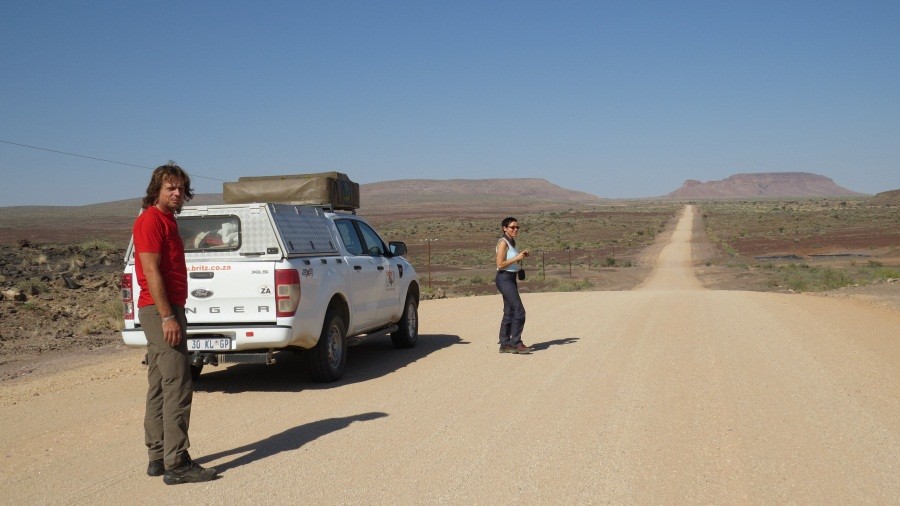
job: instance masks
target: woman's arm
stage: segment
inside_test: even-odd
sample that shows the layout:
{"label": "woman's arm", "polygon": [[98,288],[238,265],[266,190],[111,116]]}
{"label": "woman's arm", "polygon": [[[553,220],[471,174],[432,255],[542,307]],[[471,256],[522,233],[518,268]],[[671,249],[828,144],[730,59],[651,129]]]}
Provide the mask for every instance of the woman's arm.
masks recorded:
{"label": "woman's arm", "polygon": [[505,261],[508,248],[506,240],[500,239],[498,245],[496,255],[496,265],[497,269],[501,269],[505,268],[509,264]]}

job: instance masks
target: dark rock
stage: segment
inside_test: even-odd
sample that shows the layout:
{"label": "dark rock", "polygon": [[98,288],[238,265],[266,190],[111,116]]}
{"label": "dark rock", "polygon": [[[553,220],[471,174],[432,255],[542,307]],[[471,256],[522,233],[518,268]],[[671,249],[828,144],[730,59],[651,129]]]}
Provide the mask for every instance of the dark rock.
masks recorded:
{"label": "dark rock", "polygon": [[64,282],[66,288],[73,289],[78,289],[82,286],[74,280],[70,273],[65,273],[61,275],[61,278]]}
{"label": "dark rock", "polygon": [[31,243],[27,239],[23,239],[18,241],[18,244],[20,248],[29,248],[31,247]]}

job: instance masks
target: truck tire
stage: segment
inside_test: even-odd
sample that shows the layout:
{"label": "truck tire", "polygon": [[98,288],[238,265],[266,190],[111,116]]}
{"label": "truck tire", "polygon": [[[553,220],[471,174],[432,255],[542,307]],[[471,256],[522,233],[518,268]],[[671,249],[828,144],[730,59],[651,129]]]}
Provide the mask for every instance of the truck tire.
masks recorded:
{"label": "truck tire", "polygon": [[343,374],[346,361],[347,344],[346,339],[346,325],[339,313],[329,310],[326,316],[321,335],[317,345],[308,351],[307,355],[310,373],[313,381],[325,383],[338,380]]}
{"label": "truck tire", "polygon": [[391,334],[391,338],[393,345],[397,348],[411,348],[415,346],[418,336],[418,299],[412,294],[408,294],[406,299],[402,316],[398,324],[399,329]]}

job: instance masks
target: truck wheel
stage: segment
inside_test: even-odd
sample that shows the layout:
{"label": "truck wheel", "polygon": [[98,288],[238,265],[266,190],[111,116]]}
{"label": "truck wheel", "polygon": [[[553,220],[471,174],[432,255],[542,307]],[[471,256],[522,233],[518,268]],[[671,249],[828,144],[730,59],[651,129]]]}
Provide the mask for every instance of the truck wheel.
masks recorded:
{"label": "truck wheel", "polygon": [[201,365],[191,365],[190,367],[190,371],[192,379],[192,380],[197,381],[200,375],[203,368],[203,367],[202,363]]}
{"label": "truck wheel", "polygon": [[406,299],[403,313],[401,319],[398,324],[399,329],[391,334],[392,343],[397,348],[410,348],[416,345],[418,334],[418,315],[417,311],[418,305],[418,300],[414,295],[409,294]]}
{"label": "truck wheel", "polygon": [[313,380],[317,382],[332,382],[337,380],[343,375],[346,359],[346,325],[341,316],[336,312],[329,311],[326,315],[325,322],[320,338],[316,346],[307,352],[309,368]]}

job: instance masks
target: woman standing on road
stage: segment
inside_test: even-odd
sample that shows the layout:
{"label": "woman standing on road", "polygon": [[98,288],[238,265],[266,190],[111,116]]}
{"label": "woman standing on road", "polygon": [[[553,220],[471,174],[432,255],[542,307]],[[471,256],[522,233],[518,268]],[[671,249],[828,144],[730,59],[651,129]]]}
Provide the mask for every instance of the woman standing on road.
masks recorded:
{"label": "woman standing on road", "polygon": [[520,252],[516,249],[516,238],[520,229],[517,220],[511,216],[502,220],[502,228],[504,235],[498,242],[496,248],[496,261],[497,273],[495,279],[495,283],[503,298],[504,306],[499,335],[500,353],[528,354],[534,349],[526,346],[521,339],[526,314],[518,290],[517,279],[521,266],[521,261],[529,255],[527,249]]}

